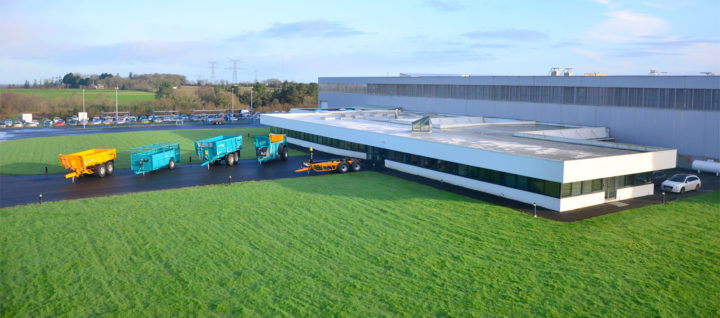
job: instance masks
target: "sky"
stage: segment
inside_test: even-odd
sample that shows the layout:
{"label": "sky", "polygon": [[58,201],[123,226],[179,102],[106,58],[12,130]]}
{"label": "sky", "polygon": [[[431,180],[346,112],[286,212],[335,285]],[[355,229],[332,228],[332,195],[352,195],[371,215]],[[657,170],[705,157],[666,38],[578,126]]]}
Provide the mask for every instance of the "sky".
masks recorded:
{"label": "sky", "polygon": [[191,81],[212,79],[210,61],[216,62],[215,80],[232,80],[232,60],[236,60],[238,81],[264,80],[270,78],[302,82],[316,82],[319,77],[342,76],[396,76],[400,73],[497,75],[547,75],[551,67],[572,67],[575,74],[598,72],[613,75],[645,75],[654,70],[672,75],[698,75],[702,72],[720,72],[720,0],[624,0],[465,1],[457,0],[373,1],[282,1],[104,1],[0,1],[0,84],[49,79],[71,72],[85,75],[102,73],[121,74],[169,73],[185,75]]}

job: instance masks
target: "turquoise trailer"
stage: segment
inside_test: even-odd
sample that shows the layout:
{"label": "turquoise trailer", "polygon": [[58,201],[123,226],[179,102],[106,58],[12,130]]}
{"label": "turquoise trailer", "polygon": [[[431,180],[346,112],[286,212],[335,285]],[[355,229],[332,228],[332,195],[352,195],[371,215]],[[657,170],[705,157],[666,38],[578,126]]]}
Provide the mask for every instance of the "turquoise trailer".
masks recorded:
{"label": "turquoise trailer", "polygon": [[238,135],[224,135],[202,140],[195,141],[195,148],[197,156],[203,161],[202,166],[207,165],[215,161],[224,160],[227,165],[231,166],[238,162],[240,150],[242,149],[242,136]]}
{"label": "turquoise trailer", "polygon": [[130,149],[131,169],[137,174],[142,174],[162,168],[167,167],[172,170],[176,163],[180,162],[180,148],[179,143],[156,143],[149,145]]}
{"label": "turquoise trailer", "polygon": [[270,160],[279,159],[285,161],[288,157],[288,148],[286,136],[283,134],[270,134],[267,136],[256,136],[254,139],[254,144],[256,151],[256,155],[258,160],[261,164]]}

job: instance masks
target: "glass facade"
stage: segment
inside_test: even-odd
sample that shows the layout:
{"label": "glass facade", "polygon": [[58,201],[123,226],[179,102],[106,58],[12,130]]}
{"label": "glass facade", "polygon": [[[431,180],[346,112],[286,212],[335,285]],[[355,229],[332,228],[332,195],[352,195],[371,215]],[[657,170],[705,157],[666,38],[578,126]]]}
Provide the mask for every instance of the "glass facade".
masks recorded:
{"label": "glass facade", "polygon": [[289,137],[307,141],[336,148],[347,150],[355,151],[365,153],[367,152],[367,147],[364,145],[350,142],[338,139],[321,136],[277,127],[271,127],[271,132],[274,133],[285,134]]}
{"label": "glass facade", "polygon": [[[567,183],[560,183],[489,169],[462,164],[449,161],[391,150],[386,150],[386,159],[401,163],[481,181],[520,190],[526,191],[556,198],[562,198],[589,194],[603,191],[603,179],[598,179]],[[364,145],[327,137],[276,127],[271,127],[271,132],[285,134],[290,137],[336,148],[366,153],[371,147]],[[651,183],[651,172],[616,177],[617,188],[643,185]]]}
{"label": "glass facade", "polygon": [[525,102],[607,106],[618,106],[711,111],[720,111],[720,89],[641,88],[613,87],[541,86],[501,85],[447,85],[425,84],[320,84],[320,92],[350,93],[389,96],[398,96],[436,98]]}

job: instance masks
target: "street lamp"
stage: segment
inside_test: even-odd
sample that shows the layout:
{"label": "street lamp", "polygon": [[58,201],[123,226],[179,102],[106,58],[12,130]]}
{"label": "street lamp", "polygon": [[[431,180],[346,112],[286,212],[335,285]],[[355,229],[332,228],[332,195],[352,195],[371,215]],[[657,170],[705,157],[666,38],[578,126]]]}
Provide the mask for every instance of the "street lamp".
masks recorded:
{"label": "street lamp", "polygon": [[118,117],[118,87],[117,85],[115,89],[116,91],[116,104],[115,120],[115,124],[117,127]]}

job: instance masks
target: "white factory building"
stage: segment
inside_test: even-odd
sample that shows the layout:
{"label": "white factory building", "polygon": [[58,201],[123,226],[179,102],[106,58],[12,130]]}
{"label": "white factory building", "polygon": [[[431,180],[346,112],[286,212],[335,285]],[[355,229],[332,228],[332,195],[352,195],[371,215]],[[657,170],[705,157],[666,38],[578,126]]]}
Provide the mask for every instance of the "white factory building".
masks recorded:
{"label": "white factory building", "polygon": [[[676,167],[676,149],[633,145],[614,142],[608,128],[604,126],[583,126],[560,124],[553,120],[516,119],[523,116],[472,116],[446,105],[435,109],[420,97],[411,97],[420,104],[412,106],[409,100],[400,105],[404,110],[323,110],[282,114],[263,114],[260,123],[273,127],[272,131],[287,134],[289,143],[339,155],[366,159],[366,165],[382,166],[468,188],[562,212],[605,203],[653,194],[654,187],[650,180],[650,171]],[[320,97],[329,106],[345,104],[330,97],[346,94],[362,96],[367,103],[374,95],[368,93],[369,82],[352,84],[359,90],[354,93],[327,92],[327,85]],[[348,97],[347,105],[368,106],[353,99]],[[536,115],[540,116],[540,111],[531,111]],[[321,79],[321,86],[328,83]]]}
{"label": "white factory building", "polygon": [[320,108],[357,107],[383,109],[401,108],[408,111],[466,116],[480,116],[594,127],[607,127],[611,138],[618,142],[674,149],[678,152],[677,166],[689,167],[690,161],[696,159],[720,159],[720,76],[671,76],[667,75],[649,76],[410,76],[395,77],[319,77],[319,104]]}

